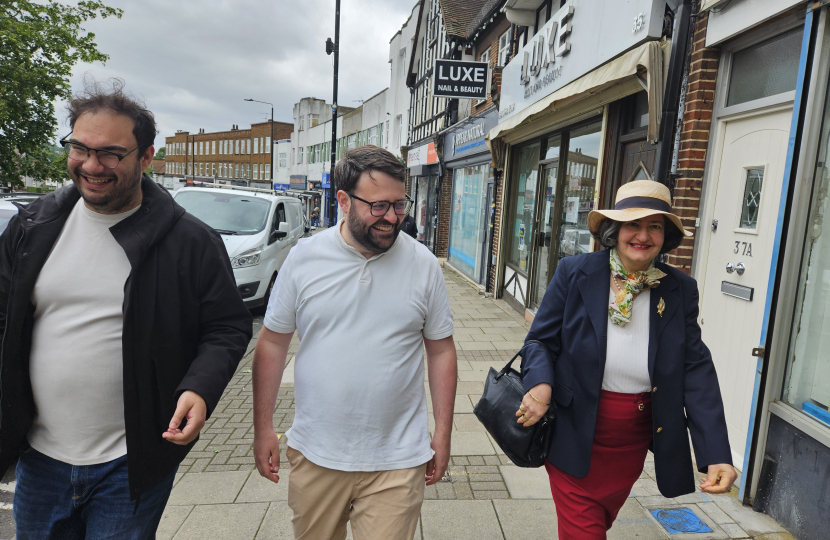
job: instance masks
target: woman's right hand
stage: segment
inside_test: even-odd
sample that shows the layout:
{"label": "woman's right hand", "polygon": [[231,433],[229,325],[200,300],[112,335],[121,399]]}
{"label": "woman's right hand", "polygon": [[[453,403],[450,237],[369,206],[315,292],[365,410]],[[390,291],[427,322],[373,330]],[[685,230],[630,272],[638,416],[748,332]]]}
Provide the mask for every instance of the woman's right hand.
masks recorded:
{"label": "woman's right hand", "polygon": [[525,427],[529,427],[535,424],[542,418],[549,408],[551,401],[552,389],[550,385],[546,383],[540,383],[529,390],[524,396],[519,409],[516,413],[519,423]]}

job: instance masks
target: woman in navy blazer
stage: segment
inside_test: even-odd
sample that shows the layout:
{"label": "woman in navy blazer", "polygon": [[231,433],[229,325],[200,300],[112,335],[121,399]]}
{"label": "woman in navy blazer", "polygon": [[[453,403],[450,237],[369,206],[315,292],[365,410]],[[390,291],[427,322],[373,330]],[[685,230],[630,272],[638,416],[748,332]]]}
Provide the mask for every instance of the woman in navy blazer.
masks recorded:
{"label": "woman in navy blazer", "polygon": [[687,430],[691,435],[698,471],[707,475],[700,490],[714,494],[728,491],[735,479],[722,401],[714,365],[697,321],[699,300],[696,281],[679,270],[655,261],[657,255],[677,248],[686,232],[677,216],[671,214],[669,190],[661,184],[647,180],[628,183],[618,190],[615,210],[590,212],[589,228],[599,243],[609,249],[561,259],[526,338],[547,344],[553,359],[539,345],[527,345],[522,368],[526,393],[516,417],[525,427],[536,423],[554,399],[556,418],[546,465],[557,510],[560,539],[604,538],[642,469],[648,448],[653,451],[658,489],[667,498],[695,492],[695,480]]}

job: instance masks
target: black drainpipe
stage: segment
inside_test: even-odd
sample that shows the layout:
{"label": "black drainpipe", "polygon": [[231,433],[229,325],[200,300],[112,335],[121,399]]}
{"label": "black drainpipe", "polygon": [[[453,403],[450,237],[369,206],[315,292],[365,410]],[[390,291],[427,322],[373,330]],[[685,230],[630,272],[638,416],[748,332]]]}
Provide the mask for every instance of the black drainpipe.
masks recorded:
{"label": "black drainpipe", "polygon": [[679,103],[687,53],[691,34],[692,8],[692,0],[683,0],[677,9],[675,16],[676,22],[673,34],[667,77],[665,98],[662,111],[654,172],[654,180],[666,185],[671,189],[671,179],[668,173],[674,145],[673,133],[677,123]]}

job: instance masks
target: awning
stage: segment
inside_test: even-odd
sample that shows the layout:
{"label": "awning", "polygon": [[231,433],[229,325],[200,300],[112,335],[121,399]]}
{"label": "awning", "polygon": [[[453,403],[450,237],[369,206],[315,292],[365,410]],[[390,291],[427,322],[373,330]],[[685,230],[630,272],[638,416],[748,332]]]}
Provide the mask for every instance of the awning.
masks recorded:
{"label": "awning", "polygon": [[488,133],[485,140],[493,153],[493,142],[519,126],[533,122],[537,118],[565,108],[584,98],[597,94],[614,85],[629,79],[636,79],[642,87],[648,91],[649,101],[649,115],[648,138],[653,144],[658,138],[660,117],[662,112],[662,106],[665,75],[664,71],[665,55],[670,49],[670,41],[666,40],[662,42],[652,41],[644,44],[596,69],[563,87],[523,110],[504,122],[499,124]]}

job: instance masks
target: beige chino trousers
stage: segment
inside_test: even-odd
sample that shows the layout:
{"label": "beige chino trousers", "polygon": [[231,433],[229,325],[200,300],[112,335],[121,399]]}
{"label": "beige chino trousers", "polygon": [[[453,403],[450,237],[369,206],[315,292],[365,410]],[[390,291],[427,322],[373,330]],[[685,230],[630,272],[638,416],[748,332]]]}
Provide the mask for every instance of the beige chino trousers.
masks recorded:
{"label": "beige chino trousers", "polygon": [[293,512],[292,524],[295,540],[345,540],[347,522],[351,521],[354,540],[413,540],[424,496],[426,464],[407,469],[371,472],[354,472],[333,470],[319,466],[306,459],[304,454],[288,446],[286,452],[290,465],[288,496],[288,504]]}

